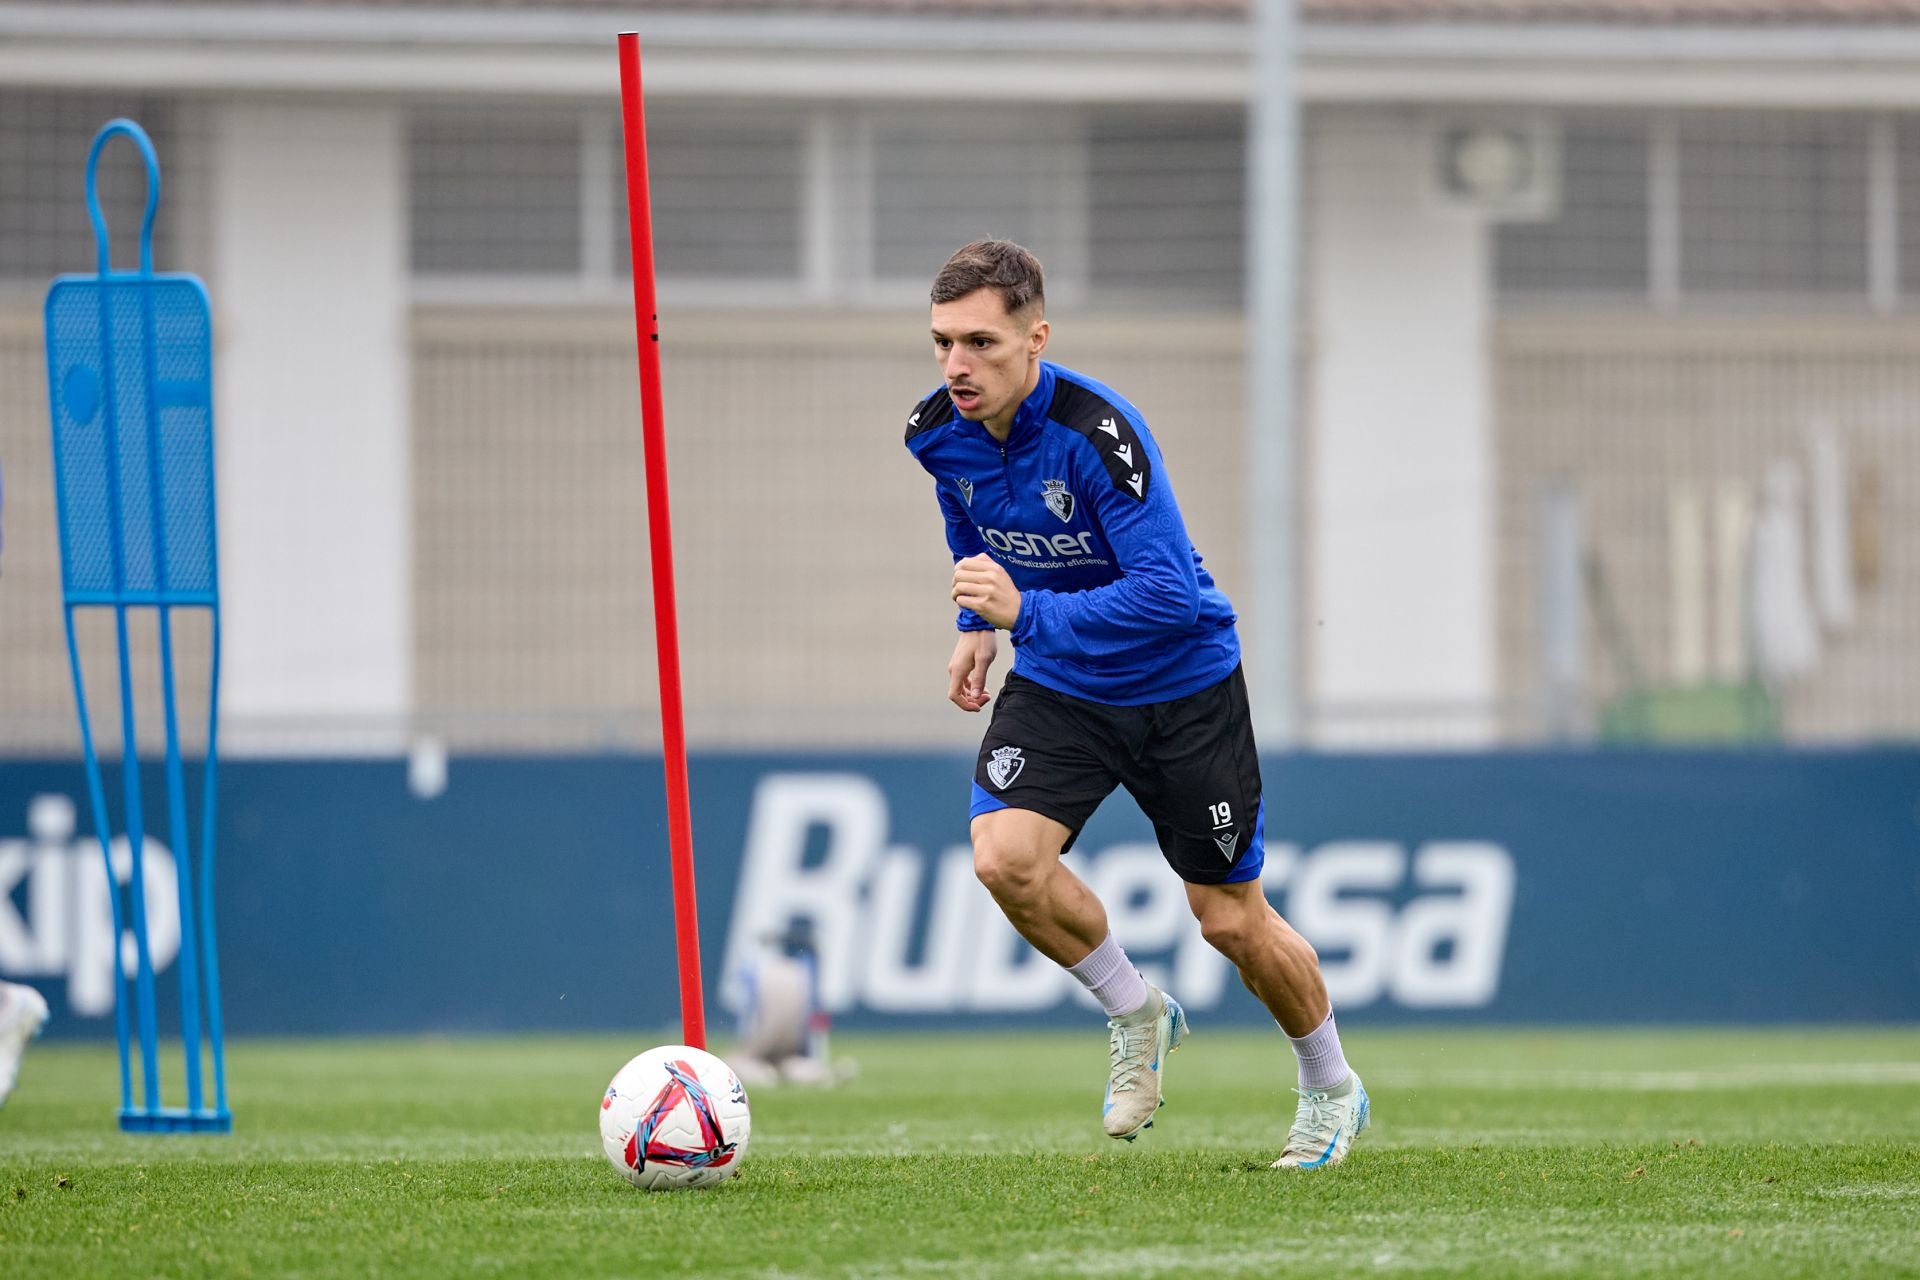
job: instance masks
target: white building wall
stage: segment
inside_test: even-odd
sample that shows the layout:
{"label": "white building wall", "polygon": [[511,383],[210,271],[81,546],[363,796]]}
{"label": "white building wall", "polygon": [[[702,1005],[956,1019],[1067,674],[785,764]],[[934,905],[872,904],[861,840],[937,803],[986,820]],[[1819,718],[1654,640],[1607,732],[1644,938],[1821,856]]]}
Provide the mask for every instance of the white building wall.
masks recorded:
{"label": "white building wall", "polygon": [[397,107],[246,101],[221,104],[213,119],[213,294],[217,340],[221,544],[225,638],[222,703],[236,724],[319,717],[392,726],[409,711],[411,632],[409,377],[404,118]]}
{"label": "white building wall", "polygon": [[1488,330],[1491,309],[1488,230],[1481,216],[1444,207],[1430,194],[1432,165],[1429,129],[1418,113],[1360,109],[1326,112],[1310,135],[1308,198],[1314,430],[1310,479],[1309,734],[1326,745],[1364,741],[1417,723],[1423,739],[1480,743],[1494,739],[1496,676],[1493,511],[1494,483]]}

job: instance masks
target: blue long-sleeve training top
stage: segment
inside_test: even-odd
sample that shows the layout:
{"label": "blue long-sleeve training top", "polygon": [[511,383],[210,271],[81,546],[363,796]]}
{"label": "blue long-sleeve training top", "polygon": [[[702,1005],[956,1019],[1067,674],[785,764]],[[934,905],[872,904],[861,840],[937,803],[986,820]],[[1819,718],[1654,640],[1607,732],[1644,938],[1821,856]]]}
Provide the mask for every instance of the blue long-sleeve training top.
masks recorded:
{"label": "blue long-sleeve training top", "polygon": [[[1105,385],[1051,362],[1042,362],[1037,388],[1021,403],[1004,446],[981,424],[959,416],[944,385],[918,404],[906,426],[906,446],[934,479],[954,560],[985,552],[1004,567],[1023,596],[1011,637],[1016,649],[1015,672],[1067,695],[1115,705],[1140,705],[1180,698],[1229,676],[1240,659],[1234,612],[1194,549],[1162,468],[1161,456],[1138,411]],[[992,629],[984,619],[964,608],[957,619],[960,630]]]}

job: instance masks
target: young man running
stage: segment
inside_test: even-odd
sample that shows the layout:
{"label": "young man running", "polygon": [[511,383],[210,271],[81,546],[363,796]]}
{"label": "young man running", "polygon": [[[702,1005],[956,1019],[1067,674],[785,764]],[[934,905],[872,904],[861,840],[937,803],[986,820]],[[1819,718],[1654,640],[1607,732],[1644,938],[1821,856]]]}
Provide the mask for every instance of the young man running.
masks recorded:
{"label": "young man running", "polygon": [[1261,783],[1232,610],[1191,545],[1153,439],[1136,409],[1099,382],[1042,359],[1049,336],[1040,263],[1018,244],[991,239],[963,246],[936,275],[931,292],[931,334],[945,383],[916,407],[906,425],[906,446],[934,479],[955,566],[951,588],[960,635],[948,668],[950,701],[969,713],[984,708],[997,628],[1007,630],[1017,651],[978,754],[971,807],[975,871],[1017,931],[1091,990],[1109,1016],[1111,1069],[1102,1117],[1108,1135],[1132,1141],[1162,1105],[1162,1065],[1188,1032],[1181,1005],[1144,981],[1110,933],[1103,904],[1061,861],[1088,817],[1115,786],[1124,786],[1149,817],[1207,941],[1226,957],[1290,1038],[1299,1061],[1300,1106],[1277,1167],[1316,1168],[1338,1164],[1368,1120],[1368,1095],[1345,1061],[1315,952],[1270,906],[1258,882],[1264,859]]}

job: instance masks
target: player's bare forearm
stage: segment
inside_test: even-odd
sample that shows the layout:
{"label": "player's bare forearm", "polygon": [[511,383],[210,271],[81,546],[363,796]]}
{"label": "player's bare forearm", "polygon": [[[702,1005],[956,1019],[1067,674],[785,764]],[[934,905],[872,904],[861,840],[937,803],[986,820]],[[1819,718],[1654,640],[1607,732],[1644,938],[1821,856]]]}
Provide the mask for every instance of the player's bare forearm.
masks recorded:
{"label": "player's bare forearm", "polygon": [[1003,567],[989,555],[981,554],[964,558],[955,564],[951,596],[957,605],[972,611],[998,628],[1011,630],[1017,620],[1021,605],[1021,594]]}
{"label": "player's bare forearm", "polygon": [[997,642],[993,630],[961,631],[948,667],[950,701],[964,711],[979,712],[991,698],[986,689],[987,672],[997,653]]}

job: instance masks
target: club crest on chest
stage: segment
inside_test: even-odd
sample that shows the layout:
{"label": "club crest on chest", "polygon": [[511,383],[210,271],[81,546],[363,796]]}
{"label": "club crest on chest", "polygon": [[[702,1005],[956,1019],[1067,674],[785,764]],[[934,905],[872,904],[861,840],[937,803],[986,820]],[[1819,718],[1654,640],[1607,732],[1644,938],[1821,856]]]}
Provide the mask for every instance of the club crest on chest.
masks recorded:
{"label": "club crest on chest", "polygon": [[1043,500],[1047,508],[1063,522],[1071,522],[1075,505],[1074,495],[1067,490],[1064,481],[1056,479],[1048,479],[1043,482]]}

